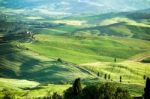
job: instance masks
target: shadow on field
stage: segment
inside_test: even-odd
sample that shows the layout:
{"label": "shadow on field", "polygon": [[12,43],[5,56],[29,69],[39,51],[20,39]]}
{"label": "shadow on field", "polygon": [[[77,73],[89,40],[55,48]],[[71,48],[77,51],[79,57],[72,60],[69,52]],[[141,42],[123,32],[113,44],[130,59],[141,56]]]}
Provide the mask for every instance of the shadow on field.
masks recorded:
{"label": "shadow on field", "polygon": [[11,67],[9,66],[5,66],[8,64],[4,64],[8,62],[6,61],[13,61],[14,59],[14,55],[13,57],[12,53],[16,53],[17,51],[16,47],[15,46],[11,44],[11,41],[14,39],[11,39],[7,36],[9,35],[5,35],[1,37],[0,38],[0,76],[3,77],[16,77],[16,75],[14,71],[7,67]]}
{"label": "shadow on field", "polygon": [[[51,64],[51,62],[48,62],[49,64],[47,64],[48,65],[48,67],[47,66],[45,67],[44,66],[42,67],[42,65],[47,65],[45,63],[42,63],[42,62],[38,62],[39,63],[39,65],[37,63],[36,66],[34,66],[35,64],[34,65],[32,65],[32,67],[31,67],[33,69],[32,67],[34,66],[34,69],[39,67],[36,67],[37,65],[39,66],[41,66],[41,68],[38,69],[34,71],[31,70],[28,70],[28,68],[25,68],[27,66],[28,63],[26,63],[21,66],[22,67],[22,73],[23,73],[22,78],[29,79],[30,80],[38,81],[38,82],[52,82],[52,83],[60,82],[60,81],[66,81],[67,79],[66,79],[67,77],[66,77],[62,74],[61,76],[60,73],[63,73],[63,72],[69,72],[69,70],[60,66],[60,65],[54,65],[54,64]],[[32,60],[30,62],[34,62]],[[28,72],[28,71],[32,71],[32,72]]]}
{"label": "shadow on field", "polygon": [[28,39],[29,41],[29,35],[26,34],[26,32],[20,32],[25,30],[21,26],[16,23],[7,22],[3,21],[0,20],[0,77],[17,78],[20,76],[20,71],[18,70],[20,62],[24,61],[24,60],[28,59],[28,57],[24,55],[21,55],[20,52],[28,49],[21,48],[21,47],[18,43],[14,44],[14,41],[25,41],[25,43]]}
{"label": "shadow on field", "polygon": [[20,50],[15,46],[11,45],[11,43],[6,43],[4,44],[0,44],[0,64],[0,76],[3,77],[12,78],[21,79],[25,79],[39,82],[44,83],[44,82],[59,83],[63,81],[68,81],[68,78],[62,73],[71,72],[68,68],[64,68],[64,64],[66,66],[70,66],[56,61],[42,61],[38,59],[34,58],[25,54],[20,53],[25,50]]}

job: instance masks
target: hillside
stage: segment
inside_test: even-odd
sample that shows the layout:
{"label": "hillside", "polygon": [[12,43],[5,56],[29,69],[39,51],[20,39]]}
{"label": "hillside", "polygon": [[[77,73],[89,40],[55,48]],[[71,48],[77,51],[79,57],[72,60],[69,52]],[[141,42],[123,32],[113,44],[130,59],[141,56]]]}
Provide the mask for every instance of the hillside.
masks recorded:
{"label": "hillside", "polygon": [[[5,91],[4,89],[12,90],[18,97],[24,97],[28,96],[33,98],[34,97],[43,97],[50,94],[53,94],[55,91],[61,94],[69,87],[73,80],[79,77],[81,78],[84,86],[89,85],[96,83],[113,82],[129,90],[130,94],[133,96],[138,96],[143,94],[144,85],[145,81],[143,78],[144,75],[148,77],[150,76],[149,60],[150,52],[150,32],[149,34],[150,27],[148,15],[149,15],[149,9],[133,12],[110,13],[99,15],[90,15],[80,16],[80,15],[69,17],[52,18],[48,17],[46,18],[42,16],[41,17],[35,16],[25,15],[13,17],[9,16],[7,17],[5,16],[11,14],[8,12],[2,15],[1,14],[0,27],[0,91],[0,97],[2,97]],[[111,75],[111,79],[104,79],[105,74]],[[138,13],[142,13],[140,18],[134,16]],[[119,77],[122,76],[122,83],[119,82]],[[10,82],[7,84],[4,82]],[[59,86],[60,90],[58,88]]]}
{"label": "hillside", "polygon": [[[138,20],[128,18],[127,15],[131,14],[131,13],[127,13],[121,14],[122,13],[114,14],[110,13],[110,16],[106,14],[98,16],[97,15],[91,19],[91,16],[83,17],[78,17],[70,19],[70,17],[57,20],[53,20],[52,19],[50,23],[43,21],[32,22],[29,18],[25,23],[21,22],[9,22],[1,21],[1,46],[1,51],[2,55],[1,60],[2,69],[1,76],[8,77],[14,77],[29,78],[25,76],[26,74],[33,75],[32,71],[36,72],[34,77],[30,78],[42,79],[35,77],[39,74],[44,74],[39,76],[42,78],[49,74],[50,70],[48,73],[44,73],[46,69],[56,64],[53,69],[58,69],[58,72],[60,67],[66,68],[70,70],[67,64],[57,64],[57,59],[60,58],[65,61],[77,64],[90,63],[101,61],[104,62],[113,62],[115,57],[119,61],[127,60],[136,55],[142,53],[149,52],[150,48],[149,35],[149,24],[144,23],[139,21],[144,19],[136,19]],[[33,34],[27,34],[24,31],[28,30],[33,31]],[[47,60],[43,60],[43,57],[47,58]],[[97,22],[95,27],[94,22]],[[18,27],[17,24],[21,24]],[[12,63],[14,66],[12,69]],[[81,70],[77,68],[77,71]],[[85,72],[83,75],[87,75]],[[132,13],[132,15],[133,17],[134,13]],[[144,20],[149,20],[145,18]],[[76,68],[74,66],[71,68]],[[32,56],[36,55],[36,57]],[[43,65],[42,67],[39,65]]]}

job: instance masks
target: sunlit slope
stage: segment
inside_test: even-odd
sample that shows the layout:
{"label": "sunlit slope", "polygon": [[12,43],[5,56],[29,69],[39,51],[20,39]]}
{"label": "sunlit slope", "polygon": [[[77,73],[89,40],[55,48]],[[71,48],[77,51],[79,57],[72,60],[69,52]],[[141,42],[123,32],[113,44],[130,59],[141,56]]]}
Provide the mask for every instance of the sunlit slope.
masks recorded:
{"label": "sunlit slope", "polygon": [[40,34],[35,36],[36,40],[34,42],[30,43],[23,43],[23,46],[42,55],[46,56],[50,58],[61,58],[67,61],[69,61],[75,63],[85,63],[101,61],[109,61],[111,62],[115,59],[113,58],[123,59],[127,59],[137,54],[149,51],[150,47],[149,46],[150,43],[147,41],[135,39],[126,38],[112,37],[106,37],[108,36],[100,37],[86,37],[80,38],[76,37],[56,36],[46,35]]}
{"label": "sunlit slope", "polygon": [[90,69],[90,70],[95,72],[96,73],[100,72],[100,77],[104,77],[104,73],[105,74],[109,75],[110,73],[111,79],[112,81],[119,82],[120,80],[120,76],[122,76],[122,81],[126,83],[137,83],[142,85],[143,83],[144,85],[144,78],[143,78],[145,74],[148,78],[150,75],[149,70],[150,70],[149,66],[150,64],[148,63],[143,64],[143,63],[131,61],[123,61],[125,62],[111,63],[107,63],[109,62],[104,63],[100,62],[94,63],[83,64],[82,66],[83,66],[88,69]]}
{"label": "sunlit slope", "polygon": [[58,94],[63,94],[63,90],[64,91],[72,85],[68,84],[65,85],[59,84],[54,85],[56,84],[41,85],[37,82],[25,80],[13,79],[4,78],[0,78],[0,98],[3,98],[6,94],[7,93],[12,96],[16,99],[20,99],[24,98],[23,99],[27,97],[33,98],[38,97],[42,97],[46,96],[51,95],[55,92],[60,93]]}

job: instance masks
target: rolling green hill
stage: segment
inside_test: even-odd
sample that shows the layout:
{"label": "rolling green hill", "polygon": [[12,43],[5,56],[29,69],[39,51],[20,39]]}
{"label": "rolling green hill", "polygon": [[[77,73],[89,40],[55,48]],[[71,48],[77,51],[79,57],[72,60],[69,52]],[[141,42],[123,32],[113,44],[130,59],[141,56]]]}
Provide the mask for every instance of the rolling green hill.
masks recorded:
{"label": "rolling green hill", "polygon": [[91,35],[98,36],[112,36],[125,37],[136,38],[140,39],[149,40],[150,37],[149,36],[150,25],[135,21],[135,20],[128,19],[128,18],[119,17],[116,17],[108,19],[101,21],[99,21],[99,24],[100,26],[91,27],[80,29],[77,30],[72,32],[73,35],[78,36],[93,36]]}
{"label": "rolling green hill", "polygon": [[[133,96],[135,96],[143,94],[144,84],[143,76],[145,75],[149,78],[150,74],[148,71],[150,71],[149,64],[142,61],[149,61],[150,51],[150,38],[149,29],[150,31],[149,19],[145,18],[140,19],[132,17],[134,13],[122,13],[114,14],[110,14],[91,16],[86,16],[82,17],[80,16],[68,17],[60,19],[51,19],[53,20],[45,19],[32,19],[27,19],[24,21],[16,22],[8,20],[2,20],[0,24],[0,86],[0,96],[3,96],[3,92],[5,88],[11,89],[20,97],[25,97],[27,93],[28,97],[45,96],[48,94],[52,94],[55,90],[61,94],[69,87],[73,80],[79,77],[82,79],[84,86],[95,83],[112,82],[119,83],[119,77],[122,76],[123,82],[119,85],[128,89]],[[111,80],[105,80],[104,77],[105,74],[111,74]],[[98,78],[97,73],[101,74]],[[8,85],[4,83],[9,81]],[[117,62],[113,62],[116,58]],[[17,85],[13,83],[20,83]],[[49,85],[42,85],[46,83]],[[24,20],[27,16],[23,17]],[[57,89],[58,86],[60,90]],[[54,90],[51,92],[49,91]]]}

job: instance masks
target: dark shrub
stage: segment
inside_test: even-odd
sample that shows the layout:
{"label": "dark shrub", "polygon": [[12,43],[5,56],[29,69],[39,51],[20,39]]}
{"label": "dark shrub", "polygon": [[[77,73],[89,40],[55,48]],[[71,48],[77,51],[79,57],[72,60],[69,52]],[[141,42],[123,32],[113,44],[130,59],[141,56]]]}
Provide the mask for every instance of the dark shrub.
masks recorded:
{"label": "dark shrub", "polygon": [[99,95],[100,93],[99,99],[116,99],[114,97],[115,93],[115,89],[116,90],[114,85],[110,83],[106,83],[102,85],[101,86],[99,90]]}
{"label": "dark shrub", "polygon": [[2,91],[4,94],[4,95],[3,99],[13,99],[14,97],[12,93],[7,89],[3,89]]}
{"label": "dark shrub", "polygon": [[58,58],[57,61],[58,62],[62,63],[63,62],[61,58]]}
{"label": "dark shrub", "polygon": [[74,99],[75,95],[74,97],[73,90],[73,88],[71,87],[67,89],[64,93],[64,99]]}
{"label": "dark shrub", "polygon": [[140,62],[146,63],[150,63],[150,57],[144,59]]}
{"label": "dark shrub", "polygon": [[123,89],[119,87],[118,87],[115,94],[115,99],[131,99],[131,97],[128,91]]}
{"label": "dark shrub", "polygon": [[91,85],[93,86],[88,86],[83,89],[82,94],[82,99],[98,99],[100,92],[99,94],[99,90],[100,86],[96,85]]}
{"label": "dark shrub", "polygon": [[11,95],[9,94],[5,94],[3,98],[4,99],[13,99]]}
{"label": "dark shrub", "polygon": [[131,99],[131,97],[127,90],[121,89],[123,88],[118,88],[118,87],[111,83],[104,83],[106,84],[98,85],[94,85],[85,87],[82,92],[82,96],[79,97],[83,97],[80,99]]}
{"label": "dark shrub", "polygon": [[[115,83],[104,83],[106,84],[99,85],[99,84],[87,86],[81,91],[80,92],[75,94],[74,91],[73,87],[71,87],[65,91],[64,95],[64,99],[131,99],[131,97],[127,90],[125,90],[121,88],[119,88],[115,85],[113,84]],[[78,79],[76,79],[74,83],[74,85],[77,80]]]}
{"label": "dark shrub", "polygon": [[118,61],[116,60],[118,59],[114,58],[114,62]]}
{"label": "dark shrub", "polygon": [[52,99],[63,99],[61,95],[57,94],[57,92],[52,95]]}

